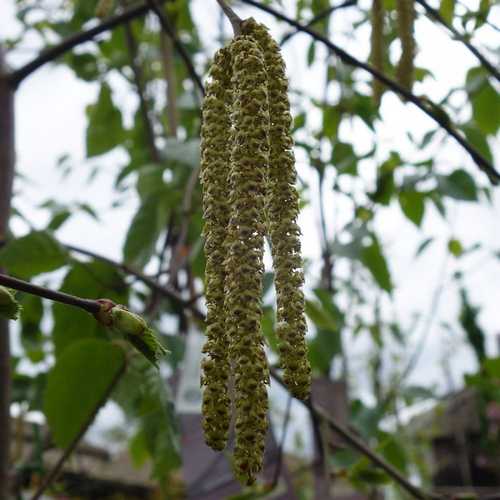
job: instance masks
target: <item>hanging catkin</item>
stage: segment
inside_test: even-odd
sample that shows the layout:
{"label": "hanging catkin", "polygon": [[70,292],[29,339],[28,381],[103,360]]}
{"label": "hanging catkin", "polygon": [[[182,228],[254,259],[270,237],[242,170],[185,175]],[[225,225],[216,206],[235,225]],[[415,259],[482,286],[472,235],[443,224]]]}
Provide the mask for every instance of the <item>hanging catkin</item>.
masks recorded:
{"label": "hanging catkin", "polygon": [[398,33],[401,44],[401,56],[396,70],[397,80],[401,86],[402,86],[411,92],[414,80],[414,63],[415,51],[414,28],[415,11],[414,8],[414,0],[396,0],[397,18]]}
{"label": "hanging catkin", "polygon": [[233,89],[233,108],[232,123],[234,130],[231,158],[230,193],[231,214],[228,229],[226,272],[226,323],[230,341],[230,356],[234,368],[236,419],[236,442],[234,450],[234,470],[239,479],[246,484],[253,484],[256,474],[262,469],[265,438],[267,429],[267,412],[268,406],[267,387],[269,375],[264,349],[264,341],[261,329],[261,304],[263,269],[263,248],[265,232],[264,213],[266,180],[269,160],[269,112],[267,82],[263,54],[255,41],[246,36],[238,36],[230,45],[233,69],[232,81]]}
{"label": "hanging catkin", "polygon": [[[384,20],[385,12],[383,0],[373,0],[371,14],[371,49],[370,60],[374,68],[381,73],[384,73],[384,55],[385,51],[384,36]],[[380,104],[381,98],[385,90],[384,84],[377,79],[375,77],[372,82],[372,88],[373,98],[377,106]]]}
{"label": "hanging catkin", "polygon": [[229,49],[223,48],[215,56],[211,71],[211,81],[207,87],[207,93],[203,103],[201,138],[201,181],[203,188],[204,245],[206,258],[205,284],[207,310],[206,327],[207,339],[203,350],[206,355],[202,363],[203,407],[203,428],[207,444],[215,450],[221,450],[226,446],[230,417],[230,399],[228,395],[229,364],[228,339],[225,322],[224,301],[224,291],[225,275],[224,268],[225,252],[224,248],[229,218],[229,186],[228,182],[230,155],[230,81],[231,67]]}
{"label": "hanging catkin", "polygon": [[299,197],[295,187],[296,176],[292,137],[290,132],[292,121],[287,91],[288,83],[285,71],[285,64],[278,45],[272,38],[264,25],[256,23],[255,19],[247,19],[242,26],[242,32],[247,33],[256,39],[264,53],[268,80],[270,111],[270,154],[268,184],[266,194],[267,223],[273,259],[277,300],[277,335],[280,341],[279,345],[281,364],[284,369],[284,380],[292,394],[297,398],[304,399],[310,394],[310,368],[307,356],[307,346],[305,341],[306,325],[304,314],[303,276],[300,240],[300,229],[297,223],[299,208]]}
{"label": "hanging catkin", "polygon": [[201,179],[203,185],[206,268],[207,334],[202,365],[203,407],[203,425],[207,443],[217,450],[225,447],[230,416],[230,399],[228,395],[228,380],[231,369],[234,380],[235,431],[236,437],[233,460],[235,474],[242,483],[251,485],[262,468],[267,425],[269,371],[264,348],[264,339],[261,328],[262,310],[263,249],[266,232],[270,236],[275,272],[278,311],[277,332],[285,382],[296,397],[307,398],[310,385],[310,370],[306,351],[302,262],[300,254],[300,232],[297,222],[299,197],[294,185],[296,178],[290,131],[291,122],[284,63],[277,45],[269,35],[266,28],[252,19],[242,22],[242,33],[216,55],[211,72],[211,79],[203,106]]}

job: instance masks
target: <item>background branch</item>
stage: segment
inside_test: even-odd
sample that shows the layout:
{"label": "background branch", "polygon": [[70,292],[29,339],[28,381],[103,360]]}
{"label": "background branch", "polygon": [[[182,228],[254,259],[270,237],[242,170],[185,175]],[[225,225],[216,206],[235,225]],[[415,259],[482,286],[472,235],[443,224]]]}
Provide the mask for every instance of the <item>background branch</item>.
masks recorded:
{"label": "background branch", "polygon": [[192,61],[191,57],[176,35],[167,17],[159,5],[157,0],[147,0],[147,3],[157,16],[162,28],[171,39],[180,56],[183,60],[190,76],[194,84],[199,90],[202,95],[205,93],[203,83],[196,70]]}
{"label": "background branch", "polygon": [[309,34],[313,39],[322,43],[343,61],[344,63],[364,70],[380,81],[420,109],[433,120],[460,144],[469,154],[478,167],[487,175],[492,184],[497,185],[500,180],[500,175],[489,161],[474,148],[455,128],[446,118],[435,112],[441,108],[428,100],[423,100],[410,92],[401,86],[395,81],[376,70],[372,66],[357,59],[322,35],[316,32],[287,16],[266,5],[261,4],[254,0],[241,0],[243,3],[251,5],[289,24],[294,27],[299,31]]}
{"label": "background branch", "polygon": [[424,0],[414,0],[424,8],[429,17],[433,19],[445,27],[456,39],[464,44],[471,53],[475,55],[485,69],[500,82],[500,73],[479,51],[479,50],[470,43],[463,34],[459,33],[451,24],[448,24],[438,11],[432,7]]}
{"label": "background branch", "polygon": [[95,27],[70,36],[54,46],[44,50],[34,59],[20,68],[11,72],[9,79],[10,83],[15,87],[19,85],[24,79],[45,64],[52,61],[81,44],[91,40],[100,34],[104,33],[128,21],[145,14],[150,9],[146,3],[141,5],[129,8],[120,14],[110,17]]}
{"label": "background branch", "polygon": [[150,152],[151,160],[156,163],[160,163],[160,156],[155,139],[154,127],[150,117],[145,92],[143,74],[141,65],[138,59],[138,50],[137,45],[130,21],[126,22],[124,27],[127,49],[129,53],[130,65],[134,76],[134,80],[139,102],[140,110],[146,132],[146,136]]}
{"label": "background branch", "polygon": [[[390,464],[381,456],[375,452],[359,438],[349,430],[340,424],[324,410],[316,404],[313,405],[310,400],[305,401],[296,399],[309,410],[313,418],[317,418],[325,422],[335,431],[353,448],[369,459],[375,465],[381,469],[405,490],[414,497],[420,500],[434,500],[443,499],[440,495],[433,493],[426,492],[415,486],[409,481],[394,467]],[[285,388],[287,387],[284,382],[274,369],[271,369],[271,376],[278,384]]]}

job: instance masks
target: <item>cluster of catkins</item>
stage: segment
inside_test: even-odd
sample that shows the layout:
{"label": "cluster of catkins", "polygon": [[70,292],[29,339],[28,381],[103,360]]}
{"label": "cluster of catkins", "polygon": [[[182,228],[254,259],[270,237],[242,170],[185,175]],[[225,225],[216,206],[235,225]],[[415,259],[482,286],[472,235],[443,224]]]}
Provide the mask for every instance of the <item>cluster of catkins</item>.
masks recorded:
{"label": "cluster of catkins", "polygon": [[[401,55],[396,68],[396,77],[399,84],[411,92],[414,79],[414,61],[416,49],[414,37],[414,23],[415,17],[414,0],[396,0],[397,24],[398,35],[401,45]],[[384,26],[385,12],[383,0],[372,0],[371,19],[372,30],[371,33],[371,50],[370,59],[375,69],[382,73],[385,73],[385,62],[387,49],[384,38]],[[375,78],[372,83],[373,97],[377,105],[379,104],[383,93],[385,89],[384,84]]]}
{"label": "cluster of catkins", "polygon": [[[201,159],[201,178],[203,193],[207,320],[201,383],[203,387],[203,428],[207,444],[217,451],[226,447],[231,419],[231,406],[234,401],[236,439],[233,459],[235,474],[245,484],[252,484],[262,468],[267,425],[269,370],[265,354],[261,318],[264,238],[269,237],[274,265],[277,302],[277,332],[281,365],[284,370],[284,380],[293,396],[306,399],[310,388],[310,369],[305,338],[306,324],[304,315],[303,276],[298,224],[299,198],[295,186],[296,176],[290,131],[292,121],[287,93],[288,84],[279,47],[269,34],[266,27],[249,18],[241,23],[241,33],[215,55],[203,105]],[[234,397],[229,395],[231,384]]]}

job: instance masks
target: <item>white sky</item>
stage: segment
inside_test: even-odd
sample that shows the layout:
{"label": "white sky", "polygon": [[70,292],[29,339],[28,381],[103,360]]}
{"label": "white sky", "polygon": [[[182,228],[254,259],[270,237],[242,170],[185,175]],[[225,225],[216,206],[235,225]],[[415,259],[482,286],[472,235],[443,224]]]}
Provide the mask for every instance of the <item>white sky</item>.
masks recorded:
{"label": "white sky", "polygon": [[[62,67],[48,66],[36,72],[21,85],[16,97],[16,144],[18,156],[17,171],[30,180],[16,180],[16,192],[23,193],[15,202],[35,227],[44,227],[48,213],[35,209],[38,204],[50,198],[69,203],[88,202],[104,212],[100,225],[85,216],[75,216],[59,233],[61,240],[119,259],[128,224],[137,206],[136,198],[131,192],[119,210],[109,210],[113,182],[117,168],[123,165],[124,155],[118,152],[90,161],[84,160],[85,106],[95,101],[98,85],[78,82],[70,71]],[[448,239],[453,235],[467,247],[479,241],[488,249],[500,250],[498,223],[500,212],[500,195],[496,190],[493,206],[448,203],[452,227],[445,224],[428,204],[422,231],[418,232],[402,215],[398,205],[381,210],[377,218],[377,226],[386,249],[395,286],[395,311],[404,325],[409,325],[414,311],[427,312],[439,277]],[[424,352],[412,377],[412,382],[425,385],[436,385],[446,391],[443,363],[444,357],[449,361],[455,385],[460,386],[462,373],[476,369],[470,350],[461,342],[462,334],[457,327],[451,336],[438,326],[444,320],[456,325],[458,304],[456,287],[447,286],[444,290],[437,315],[429,334]],[[435,77],[415,86],[415,92],[438,100],[450,87],[462,85],[467,68],[477,64],[473,56],[459,43],[452,41],[444,31],[422,16],[416,26],[419,53],[416,64],[429,68]],[[471,302],[483,306],[478,320],[488,334],[489,354],[496,354],[495,335],[500,334],[497,311],[500,297],[500,260],[487,259],[479,252],[458,261],[448,259],[446,276],[459,269],[475,269],[467,278]],[[412,105],[404,105],[395,95],[385,95],[382,109],[383,123],[377,127],[377,141],[387,150],[399,150],[403,157],[414,154],[406,135],[408,131],[419,137],[432,126],[431,121]],[[307,36],[298,35],[286,46],[285,53],[292,88],[322,97],[324,64],[321,59],[309,69],[303,65]],[[331,39],[364,61],[368,56],[369,29],[359,30],[356,39],[348,39],[351,23],[358,18],[354,10],[344,9],[333,15]],[[443,173],[465,167],[482,184],[487,183],[459,145],[452,140],[440,151],[438,170]],[[216,50],[218,12],[216,3],[207,11],[207,0],[194,0],[192,4],[196,22],[202,27],[208,51]],[[318,258],[319,248],[316,195],[301,216],[305,257]],[[358,394],[366,394],[366,374],[362,369],[372,346],[364,337],[348,343],[352,372],[358,375],[352,381]],[[326,210],[330,235],[351,217],[349,205],[333,196],[330,179],[325,188]],[[13,16],[13,0],[4,0],[0,8],[0,39],[15,36],[19,28]],[[357,123],[351,128],[344,126],[341,131],[344,140],[353,141],[357,151],[368,151],[372,140],[369,132]],[[251,15],[269,25],[274,35],[280,35],[289,30],[258,10],[245,7],[237,9],[242,17]],[[60,173],[55,166],[58,158],[65,153],[70,155],[74,173],[62,183]],[[498,47],[498,34],[485,26],[472,41],[479,47],[483,43]],[[129,111],[136,101],[118,81],[115,86],[115,101]],[[416,262],[412,259],[419,243],[427,236],[435,236],[437,241]],[[315,185],[316,175],[299,159],[299,174]],[[29,50],[9,59],[15,67],[35,55]],[[90,185],[84,183],[94,166],[102,168],[98,181]],[[421,327],[408,340],[406,355],[411,352],[422,333]],[[39,41],[33,37],[22,44],[29,49],[39,48]],[[489,21],[500,25],[500,8],[496,7]],[[294,0],[283,1],[288,13],[294,14]],[[26,225],[16,224],[14,229],[20,232],[26,231]],[[315,113],[310,111],[311,121],[317,120]],[[475,7],[477,2],[468,0],[466,4]],[[497,141],[493,146],[496,153],[500,151]],[[315,275],[307,286],[314,286]],[[317,54],[325,52],[317,47]]]}

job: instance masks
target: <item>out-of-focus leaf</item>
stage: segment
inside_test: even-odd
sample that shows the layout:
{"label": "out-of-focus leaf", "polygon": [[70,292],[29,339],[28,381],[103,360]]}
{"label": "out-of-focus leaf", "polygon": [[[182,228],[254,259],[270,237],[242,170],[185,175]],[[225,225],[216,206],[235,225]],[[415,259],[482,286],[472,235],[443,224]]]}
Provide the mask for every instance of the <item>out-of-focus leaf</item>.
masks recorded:
{"label": "out-of-focus leaf", "polygon": [[44,410],[54,441],[58,447],[65,448],[74,440],[82,428],[89,424],[89,420],[104,402],[112,383],[124,368],[125,358],[123,350],[119,347],[108,342],[94,339],[81,341],[71,346],[58,361],[49,374],[44,401]]}
{"label": "out-of-focus leaf", "polygon": [[423,219],[425,208],[425,198],[423,194],[419,192],[413,191],[401,191],[399,194],[399,202],[402,210],[406,217],[418,227],[420,227]]}
{"label": "out-of-focus leaf", "polygon": [[86,145],[87,157],[91,157],[101,155],[120,145],[124,142],[126,135],[122,123],[122,116],[120,111],[114,104],[112,100],[110,87],[105,83],[103,83],[96,103],[87,107],[87,111],[88,123],[86,137]]}
{"label": "out-of-focus leaf", "polygon": [[66,262],[66,251],[54,238],[49,232],[41,231],[34,231],[23,237],[11,241],[4,247],[0,251],[0,265],[8,270],[10,274],[17,276],[24,279],[28,279],[40,274],[53,271],[63,266]]}
{"label": "out-of-focus leaf", "polygon": [[463,169],[458,169],[449,175],[443,176],[441,175],[437,177],[438,181],[438,189],[445,195],[458,200],[467,201],[477,201],[477,188],[473,178]]}
{"label": "out-of-focus leaf", "polygon": [[363,263],[369,270],[377,283],[381,288],[389,293],[392,293],[393,287],[392,280],[386,260],[382,252],[382,250],[377,240],[373,239],[372,243],[368,246],[364,247],[361,252],[361,260]]}

